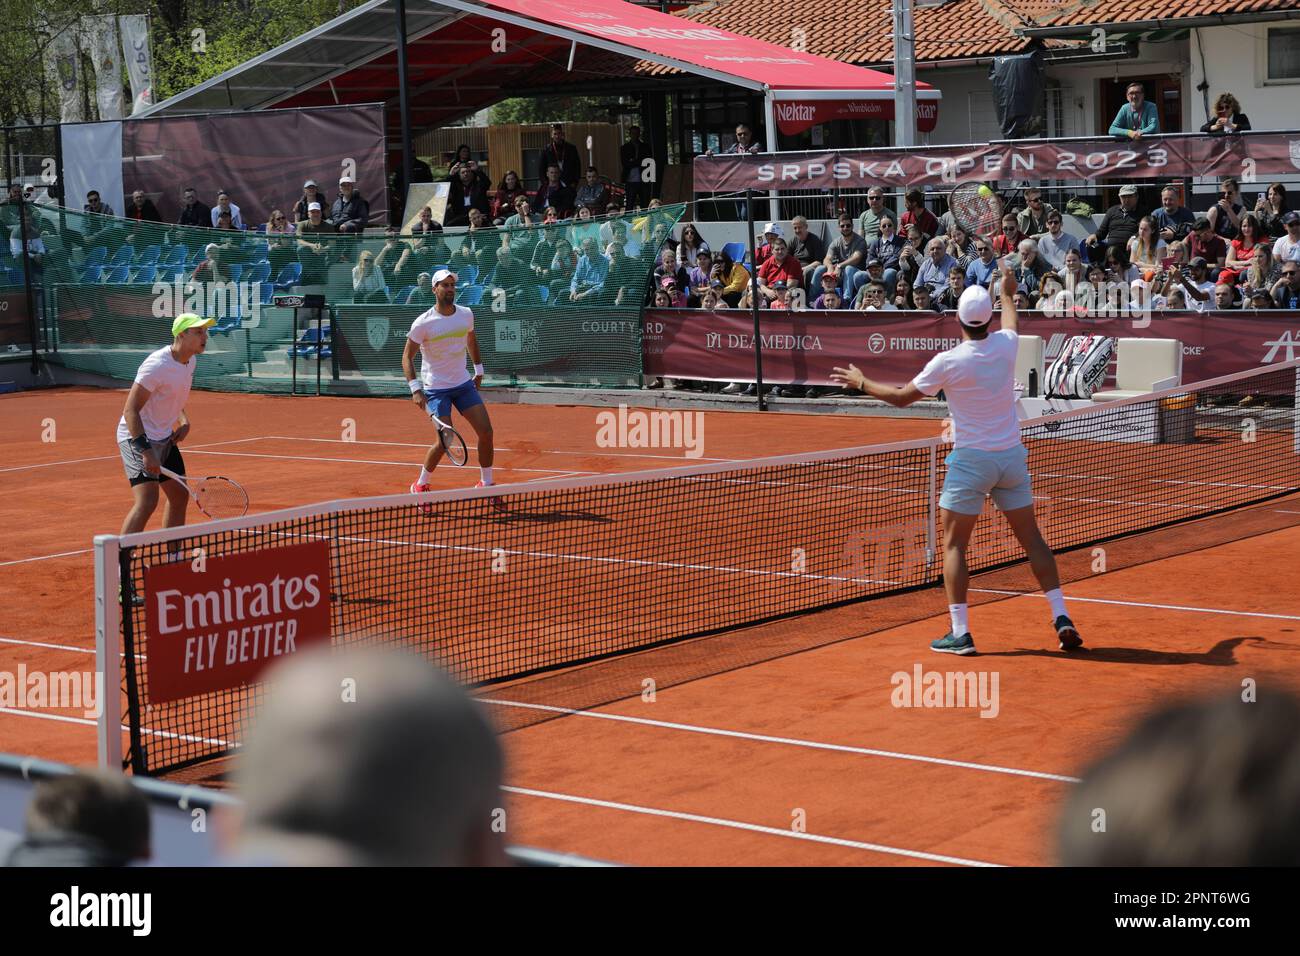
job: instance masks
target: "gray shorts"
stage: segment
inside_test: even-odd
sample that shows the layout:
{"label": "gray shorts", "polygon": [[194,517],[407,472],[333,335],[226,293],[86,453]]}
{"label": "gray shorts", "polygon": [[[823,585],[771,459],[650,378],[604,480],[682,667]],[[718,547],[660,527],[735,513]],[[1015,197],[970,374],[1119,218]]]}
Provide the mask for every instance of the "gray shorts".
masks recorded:
{"label": "gray shorts", "polygon": [[[126,475],[132,486],[147,482],[160,482],[170,480],[167,476],[161,474],[156,477],[149,475],[145,470],[142,454],[128,441],[121,441],[119,447]],[[163,466],[181,476],[186,476],[185,467],[178,445],[169,439],[159,441],[150,440],[150,445]]]}

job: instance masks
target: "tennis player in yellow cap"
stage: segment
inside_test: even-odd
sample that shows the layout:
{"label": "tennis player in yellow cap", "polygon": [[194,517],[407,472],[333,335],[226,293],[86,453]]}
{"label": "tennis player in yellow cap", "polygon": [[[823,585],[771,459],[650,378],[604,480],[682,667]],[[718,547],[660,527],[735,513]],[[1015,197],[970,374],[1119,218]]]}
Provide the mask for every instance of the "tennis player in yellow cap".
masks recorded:
{"label": "tennis player in yellow cap", "polygon": [[205,351],[209,329],[216,321],[191,313],[184,313],[176,317],[172,325],[173,342],[150,354],[140,366],[126,400],[124,410],[117,429],[117,440],[125,471],[134,495],[133,505],[122,526],[122,535],[142,531],[157,507],[160,485],[166,497],[163,527],[184,525],[189,495],[183,486],[161,474],[162,466],[184,477],[185,469],[179,446],[191,429],[185,408],[191,389],[198,355]]}

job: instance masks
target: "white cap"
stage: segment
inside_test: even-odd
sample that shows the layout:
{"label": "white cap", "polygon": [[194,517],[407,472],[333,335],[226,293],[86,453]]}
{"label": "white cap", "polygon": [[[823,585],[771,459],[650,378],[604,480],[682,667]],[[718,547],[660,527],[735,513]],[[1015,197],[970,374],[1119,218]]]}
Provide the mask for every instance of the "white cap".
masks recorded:
{"label": "white cap", "polygon": [[975,285],[965,289],[960,297],[957,309],[959,321],[964,325],[975,328],[983,327],[990,321],[992,314],[992,301],[988,290],[981,286]]}
{"label": "white cap", "polygon": [[322,207],[320,203],[313,202],[308,204],[308,210],[309,212],[313,210],[320,211]]}
{"label": "white cap", "polygon": [[763,232],[765,234],[773,234],[779,237],[783,237],[783,231],[779,223],[773,222],[769,222],[764,225]]}
{"label": "white cap", "polygon": [[341,184],[345,183],[354,184],[355,180],[352,176],[345,174],[340,177],[339,182]]}
{"label": "white cap", "polygon": [[309,187],[317,187],[317,183],[312,179],[308,179],[304,184],[303,188],[305,189]]}
{"label": "white cap", "polygon": [[447,269],[441,269],[434,272],[431,278],[432,284],[438,284],[450,277],[454,282],[457,278],[456,274]]}

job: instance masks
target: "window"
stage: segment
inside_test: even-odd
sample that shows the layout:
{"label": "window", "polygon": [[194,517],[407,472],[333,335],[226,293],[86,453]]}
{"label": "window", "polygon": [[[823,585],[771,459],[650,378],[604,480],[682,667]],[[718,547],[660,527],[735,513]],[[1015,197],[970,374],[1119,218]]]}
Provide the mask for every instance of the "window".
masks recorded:
{"label": "window", "polygon": [[971,91],[968,95],[968,113],[970,121],[970,136],[968,143],[985,143],[1002,138],[1001,129],[993,97],[992,91]]}
{"label": "window", "polygon": [[1266,79],[1270,81],[1300,80],[1300,28],[1269,28],[1267,32],[1267,58]]}

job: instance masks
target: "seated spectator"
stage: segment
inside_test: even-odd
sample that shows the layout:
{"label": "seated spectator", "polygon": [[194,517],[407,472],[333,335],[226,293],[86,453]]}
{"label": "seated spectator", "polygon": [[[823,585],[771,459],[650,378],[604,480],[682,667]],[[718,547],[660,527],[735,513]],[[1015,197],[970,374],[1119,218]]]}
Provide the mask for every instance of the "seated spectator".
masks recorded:
{"label": "seated spectator", "polygon": [[696,265],[688,270],[688,283],[690,291],[690,303],[698,305],[707,291],[711,288],[711,277],[713,261],[712,253],[707,249],[702,249],[696,259]]}
{"label": "seated spectator", "polygon": [[1145,216],[1140,219],[1137,234],[1130,239],[1127,248],[1129,261],[1140,270],[1159,270],[1162,260],[1168,255],[1166,243],[1158,237],[1155,220],[1150,216]]}
{"label": "seated spectator", "polygon": [[1159,134],[1159,119],[1156,104],[1145,100],[1145,88],[1141,82],[1132,82],[1126,89],[1127,103],[1120,108],[1109,129],[1109,134],[1122,139],[1140,140],[1144,136]]}
{"label": "seated spectator", "polygon": [[364,248],[360,254],[358,263],[352,270],[352,284],[355,303],[389,302],[383,275],[375,265],[373,252]]}
{"label": "seated spectator", "polygon": [[1214,104],[1214,118],[1206,122],[1201,128],[1201,132],[1215,135],[1235,134],[1252,129],[1248,116],[1241,112],[1239,101],[1230,93],[1224,92],[1217,97]]}
{"label": "seated spectator", "polygon": [[405,304],[410,305],[420,305],[431,306],[436,304],[436,294],[433,289],[431,281],[431,274],[427,272],[421,272],[417,277],[416,286],[408,293]]}
{"label": "seated spectator", "polygon": [[1106,250],[1105,268],[1116,280],[1128,283],[1137,277],[1137,269],[1128,262],[1126,250],[1116,246],[1108,246]]}
{"label": "seated spectator", "polygon": [[756,267],[761,267],[771,253],[771,242],[778,237],[784,239],[783,230],[779,223],[769,221],[763,228],[761,239],[756,245],[753,260]]}
{"label": "seated spectator", "polygon": [[1184,289],[1187,305],[1191,310],[1202,312],[1212,304],[1215,286],[1209,277],[1209,267],[1205,258],[1197,256],[1191,259],[1186,270],[1179,268],[1171,269],[1169,282],[1179,284]]}
{"label": "seated spectator", "polygon": [[1288,261],[1300,262],[1300,213],[1292,211],[1285,214],[1281,219],[1287,234],[1277,239],[1273,246],[1273,256],[1280,263]]}
{"label": "seated spectator", "polygon": [[1093,315],[1107,314],[1109,308],[1108,304],[1110,298],[1105,268],[1098,264],[1093,264],[1088,268],[1086,281],[1082,283],[1074,290],[1073,297],[1077,312]]}
{"label": "seated spectator", "polygon": [[1089,258],[1094,262],[1106,260],[1106,249],[1112,247],[1127,248],[1128,240],[1137,234],[1140,217],[1136,212],[1137,200],[1137,187],[1131,184],[1126,184],[1119,189],[1119,204],[1110,208],[1104,216],[1100,225],[1084,241]]}
{"label": "seated spectator", "polygon": [[1174,286],[1168,292],[1165,297],[1166,301],[1166,311],[1183,311],[1187,310],[1187,305],[1185,292],[1181,286]]}
{"label": "seated spectator", "polygon": [[1077,247],[1068,251],[1065,256],[1064,268],[1060,271],[1060,277],[1067,291],[1072,291],[1081,283],[1087,281],[1081,253]]}
{"label": "seated spectator", "polygon": [[733,262],[725,250],[717,253],[713,268],[713,278],[721,283],[721,296],[729,306],[736,307],[745,290],[750,284],[750,273],[741,263]]}
{"label": "seated spectator", "polygon": [[1258,289],[1249,293],[1249,297],[1243,304],[1243,308],[1248,308],[1254,311],[1263,310],[1270,310],[1276,308],[1275,302],[1272,297],[1266,289]]}
{"label": "seated spectator", "polygon": [[559,218],[569,218],[573,213],[575,206],[575,194],[573,188],[565,184],[561,179],[561,171],[558,165],[552,164],[547,168],[546,177],[534,197],[534,205],[538,208],[555,207]]}
{"label": "seated spectator", "polygon": [[[110,204],[102,202],[100,194],[97,190],[92,189],[87,192],[87,201],[83,208],[85,212],[97,215],[111,217],[115,216],[115,212]],[[215,215],[210,218],[210,224],[215,224]]]}
{"label": "seated spectator", "polygon": [[454,271],[460,271],[467,265],[475,265],[482,275],[486,275],[495,265],[495,249],[499,247],[500,240],[495,228],[486,226],[486,214],[476,206],[469,210],[467,231],[460,236],[461,244],[453,253],[451,263]]}
{"label": "seated spectator", "polygon": [[656,288],[653,294],[653,308],[670,308],[675,307],[671,296],[666,288]]}
{"label": "seated spectator", "polygon": [[916,278],[913,283],[914,287],[924,284],[929,286],[933,296],[939,297],[948,286],[950,270],[956,266],[956,260],[947,254],[944,241],[941,237],[930,240],[927,249],[927,258],[920,263]]}
{"label": "seated spectator", "polygon": [[[947,287],[936,297],[935,304],[939,311],[955,311],[961,295],[965,288],[965,273],[959,265],[954,264],[949,270]],[[927,285],[922,287],[929,289]]]}
{"label": "seated spectator", "polygon": [[1196,217],[1179,202],[1180,189],[1168,184],[1161,191],[1161,207],[1150,214],[1155,224],[1159,238],[1167,244],[1184,239],[1190,234]]}
{"label": "seated spectator", "polygon": [[1292,260],[1285,263],[1281,271],[1281,276],[1270,291],[1278,308],[1291,310],[1300,309],[1300,263]]}
{"label": "seated spectator", "polygon": [[148,199],[143,190],[136,189],[132,194],[131,202],[126,211],[126,218],[132,219],[138,222],[153,222],[158,223],[162,222],[162,218],[152,200]]}
{"label": "seated spectator", "polygon": [[777,282],[784,282],[787,289],[796,289],[802,287],[802,268],[796,259],[788,253],[788,247],[784,238],[774,238],[771,244],[771,254],[758,269],[759,291],[769,305],[777,299],[776,286]]}
{"label": "seated spectator", "polygon": [[[585,207],[580,207],[576,213],[572,224],[569,228],[569,238],[575,249],[580,249],[589,237],[597,242],[598,248],[606,248],[615,236],[618,225],[626,226],[625,221],[621,221],[599,224],[593,218],[590,210]],[[610,226],[609,238],[604,237],[604,226]]]}
{"label": "seated spectator", "polygon": [[893,301],[896,307],[901,310],[910,310],[914,308],[913,289],[906,279],[899,278],[895,283],[894,288],[894,296]]}
{"label": "seated spectator", "polygon": [[689,275],[686,269],[679,264],[675,250],[664,248],[658,263],[653,271],[651,291],[661,286],[664,277],[671,277],[678,289],[683,290],[689,287]]}
{"label": "seated spectator", "polygon": [[490,217],[490,202],[486,188],[476,169],[466,165],[461,165],[450,187],[447,201],[444,225],[455,227],[469,225],[471,211],[476,210],[486,219]]}
{"label": "seated spectator", "polygon": [[490,214],[495,225],[504,225],[507,218],[516,212],[517,199],[528,195],[521,183],[517,172],[509,169],[502,178],[498,186],[491,204]]}
{"label": "seated spectator", "polygon": [[820,294],[813,302],[812,308],[816,310],[837,310],[843,308],[844,302],[837,288],[833,286]]}
{"label": "seated spectator", "polygon": [[528,264],[515,254],[512,245],[504,244],[496,250],[497,263],[491,279],[493,296],[499,290],[504,293],[506,304],[508,309],[517,305],[526,306],[533,306],[540,303],[540,294],[537,290],[537,283]]}
{"label": "seated spectator", "polygon": [[538,275],[539,282],[547,285],[550,289],[549,303],[559,302],[566,297],[572,281],[578,258],[571,243],[565,238],[556,237],[553,255],[544,272]]}
{"label": "seated spectator", "polygon": [[929,311],[942,313],[942,309],[932,295],[929,286],[923,285],[911,289],[912,306],[915,310],[925,312]]}
{"label": "seated spectator", "polygon": [[1017,217],[1009,212],[1003,216],[1001,232],[993,237],[993,250],[998,257],[1009,255],[1016,253],[1020,242],[1024,237],[1019,229]]}
{"label": "seated spectator", "polygon": [[455,183],[460,177],[461,169],[468,169],[473,173],[476,180],[485,192],[491,191],[491,183],[487,174],[473,157],[471,147],[463,143],[458,146],[450,164],[446,181]]}
{"label": "seated spectator", "polygon": [[914,188],[907,191],[904,198],[906,210],[899,221],[900,226],[904,228],[911,224],[915,223],[920,231],[924,243],[939,235],[939,223],[935,216],[924,207],[924,192],[918,188]]}
{"label": "seated spectator", "polygon": [[1063,317],[1067,315],[1072,305],[1072,297],[1065,291],[1063,282],[1060,276],[1054,272],[1047,272],[1042,275],[1037,291],[1037,308],[1046,315],[1053,317]]}
{"label": "seated spectator", "polygon": [[1236,290],[1234,284],[1221,282],[1214,286],[1214,309],[1219,311],[1232,310],[1237,308]]}
{"label": "seated spectator", "polygon": [[[859,219],[859,232],[867,243],[876,239],[879,234],[879,218],[887,213],[897,224],[897,218],[895,213],[884,206],[884,190],[880,187],[876,186],[869,189],[867,195],[867,208],[861,215]],[[899,230],[905,235],[905,230]]]}
{"label": "seated spectator", "polygon": [[789,251],[802,265],[804,278],[803,283],[805,287],[815,289],[813,282],[815,270],[825,258],[826,252],[825,244],[819,235],[812,233],[809,228],[808,220],[802,216],[797,216],[792,219],[792,237],[789,243]]}
{"label": "seated spectator", "polygon": [[902,250],[908,243],[897,234],[891,214],[885,213],[878,218],[878,237],[868,244],[866,257],[868,262],[876,259],[881,263],[883,272],[879,277],[885,284],[887,288],[893,288],[897,282],[900,270],[900,259]]}
{"label": "seated spectator", "polygon": [[[558,226],[551,225],[538,230],[539,236],[537,242],[533,245],[529,259],[529,267],[536,277],[545,284],[545,278],[555,254],[556,244],[559,239],[560,233]],[[608,249],[603,249],[604,252],[608,255]]]}
{"label": "seated spectator", "polygon": [[1131,284],[1130,291],[1129,314],[1146,316],[1152,311],[1163,311],[1167,309],[1167,301],[1164,296],[1152,293],[1152,286],[1143,279],[1135,279]]}
{"label": "seated spectator", "polygon": [[1284,221],[1289,212],[1286,187],[1280,181],[1269,185],[1265,193],[1258,194],[1255,209],[1255,214],[1259,220],[1263,233],[1273,241],[1286,235],[1286,227]]}
{"label": "seated spectator", "polygon": [[10,253],[17,267],[23,264],[30,266],[37,277],[42,271],[48,251],[43,240],[42,232],[35,224],[32,216],[24,211],[24,217],[26,221],[26,244],[24,248],[22,223],[13,227],[10,232]]}
{"label": "seated spectator", "polygon": [[1187,242],[1188,253],[1191,258],[1200,257],[1212,263],[1215,271],[1225,266],[1228,249],[1227,244],[1223,238],[1215,234],[1208,219],[1204,217],[1198,217],[1194,223],[1193,231]]}
{"label": "seated spectator", "polygon": [[443,238],[441,226],[433,220],[431,208],[425,206],[420,211],[420,218],[411,228],[411,238],[403,243],[401,254],[393,268],[393,278],[400,283],[410,283],[410,277],[424,271],[432,273],[448,265],[453,259],[453,253]]}
{"label": "seated spectator", "polygon": [[1015,268],[1019,287],[1029,294],[1037,289],[1043,275],[1050,271],[1050,266],[1039,256],[1037,242],[1031,238],[1023,238],[1018,246],[1019,263]]}
{"label": "seated spectator", "polygon": [[598,252],[595,239],[589,237],[583,241],[582,250],[570,284],[568,299],[572,302],[593,301],[600,296],[608,276],[609,260]]}
{"label": "seated spectator", "polygon": [[232,202],[229,193],[223,189],[218,192],[217,199],[217,205],[210,209],[210,222],[212,227],[219,227],[218,221],[221,214],[226,213],[230,214],[231,227],[242,231],[245,227],[240,214],[240,208]]}
{"label": "seated spectator", "polygon": [[320,202],[308,205],[308,219],[297,224],[297,252],[302,268],[301,285],[320,285],[326,281],[329,263],[329,259],[334,244],[322,237],[336,233],[335,226],[324,220]]}
{"label": "seated spectator", "polygon": [[320,203],[324,209],[324,199],[315,180],[307,179],[303,186],[303,195],[294,206],[293,215],[295,223],[306,221],[309,217],[308,212],[311,203]]}
{"label": "seated spectator", "polygon": [[1052,270],[1063,270],[1065,266],[1065,258],[1069,250],[1079,250],[1079,242],[1077,238],[1063,231],[1062,225],[1063,221],[1060,213],[1053,209],[1045,216],[1046,230],[1041,236],[1036,237],[1039,254]]}
{"label": "seated spectator", "polygon": [[729,308],[728,304],[722,299],[720,292],[717,288],[710,288],[702,295],[700,307],[710,311],[715,311]]}
{"label": "seated spectator", "polygon": [[287,217],[279,208],[272,210],[267,222],[263,228],[263,232],[269,237],[277,235],[292,235],[296,231],[293,223],[289,222]]}
{"label": "seated spectator", "polygon": [[1221,181],[1219,200],[1207,211],[1206,216],[1215,234],[1227,241],[1238,237],[1241,217],[1245,206],[1238,201],[1240,197],[1240,187],[1234,178],[1226,178]]}
{"label": "seated spectator", "polygon": [[987,289],[990,288],[991,279],[998,266],[994,254],[993,246],[989,239],[982,237],[976,240],[975,248],[978,258],[972,261],[966,270],[965,279],[965,285],[978,285]]}
{"label": "seated spectator", "polygon": [[913,281],[924,254],[925,247],[919,227],[914,223],[908,225],[905,230],[900,230],[904,235],[906,242],[899,255],[899,266],[900,276],[906,277],[909,282]]}
{"label": "seated spectator", "polygon": [[542,231],[539,227],[543,224],[541,218],[533,213],[528,198],[520,196],[516,201],[516,212],[507,218],[504,225],[510,231],[508,240],[514,249],[514,258],[531,260],[534,247],[541,239]]}
{"label": "seated spectator", "polygon": [[1258,291],[1268,292],[1280,277],[1281,273],[1280,265],[1273,257],[1270,246],[1262,241],[1257,247],[1245,274],[1239,279],[1244,292],[1251,293]]}
{"label": "seated spectator", "polygon": [[659,283],[659,287],[656,291],[656,301],[661,294],[667,297],[672,308],[685,308],[687,304],[687,299],[672,276],[664,276]]}
{"label": "seated spectator", "polygon": [[882,283],[871,281],[864,284],[855,304],[855,308],[862,311],[897,311],[897,307],[888,300],[886,289]]}
{"label": "seated spectator", "polygon": [[1048,232],[1047,219],[1056,209],[1044,201],[1040,189],[1036,187],[1027,187],[1024,192],[1026,207],[1017,214],[1017,221],[1019,230],[1023,235],[1036,240]]}
{"label": "seated spectator", "polygon": [[608,186],[600,180],[598,170],[593,166],[588,166],[585,175],[585,181],[577,188],[575,203],[577,207],[585,207],[589,209],[594,217],[601,215],[610,198],[610,192]]}
{"label": "seated spectator", "polygon": [[358,233],[364,230],[369,221],[369,204],[355,188],[355,181],[352,176],[345,174],[339,180],[340,193],[331,207],[330,214],[326,219],[341,233]]}
{"label": "seated spectator", "polygon": [[841,296],[841,301],[851,301],[844,295],[843,290],[839,289],[839,274],[832,270],[821,272],[819,285],[815,291],[810,289],[809,294],[814,296],[814,300],[832,289],[839,291]]}
{"label": "seated spectator", "polygon": [[1256,216],[1250,212],[1241,217],[1238,238],[1231,240],[1225,263],[1226,268],[1236,273],[1246,272],[1260,248],[1266,248],[1267,237],[1263,235],[1262,229]]}
{"label": "seated spectator", "polygon": [[296,259],[296,250],[292,237],[295,233],[295,226],[280,209],[273,209],[265,228],[267,247],[267,258],[271,267],[271,279],[274,280],[285,266]]}
{"label": "seated spectator", "polygon": [[679,263],[689,269],[695,266],[699,255],[703,252],[709,252],[709,246],[703,239],[694,223],[687,222],[683,227],[677,251]]}
{"label": "seated spectator", "polygon": [[[610,245],[606,257],[610,262],[604,291],[605,299],[615,306],[631,305],[643,297],[645,277],[640,261],[625,254],[625,243],[616,238]],[[688,287],[677,284],[678,276],[673,276],[674,299],[680,293],[684,306],[688,301]]]}
{"label": "seated spectator", "polygon": [[975,241],[959,224],[953,223],[947,226],[944,234],[947,253],[955,259],[964,272],[972,262],[979,258]]}
{"label": "seated spectator", "polygon": [[176,224],[181,226],[209,228],[211,224],[210,211],[206,206],[198,201],[196,189],[192,186],[184,188],[182,196],[182,209]]}
{"label": "seated spectator", "polygon": [[814,270],[814,287],[820,287],[822,271],[834,271],[840,275],[840,287],[846,298],[851,300],[867,277],[864,268],[867,249],[865,240],[854,232],[852,218],[846,214],[841,214],[838,219],[839,235],[835,241],[831,243],[821,266]]}
{"label": "seated spectator", "polygon": [[145,794],[131,782],[131,778],[112,771],[79,771],[42,780],[35,784],[26,809],[24,835],[1,862],[8,867],[122,867],[149,859],[152,851],[149,802]]}
{"label": "seated spectator", "polygon": [[189,278],[191,282],[227,281],[228,276],[224,267],[220,262],[220,251],[217,243],[209,243],[205,248],[205,257],[196,267]]}

